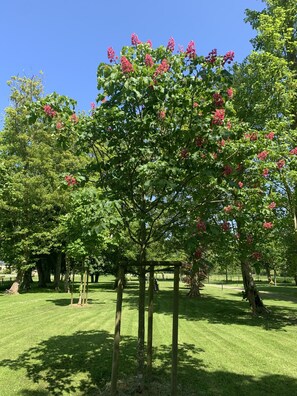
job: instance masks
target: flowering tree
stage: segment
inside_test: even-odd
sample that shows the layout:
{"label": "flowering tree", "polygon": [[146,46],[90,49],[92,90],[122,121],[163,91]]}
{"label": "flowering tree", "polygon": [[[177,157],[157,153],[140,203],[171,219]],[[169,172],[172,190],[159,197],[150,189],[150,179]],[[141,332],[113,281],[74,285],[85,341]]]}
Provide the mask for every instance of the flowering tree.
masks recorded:
{"label": "flowering tree", "polygon": [[117,209],[133,244],[137,246],[137,254],[140,279],[139,312],[139,366],[141,372],[143,364],[144,330],[144,297],[145,285],[144,276],[148,247],[172,234],[179,223],[179,218],[183,216],[183,208],[193,199],[189,189],[196,185],[202,188],[198,195],[202,197],[207,188],[215,188],[215,180],[222,166],[216,162],[216,153],[220,141],[232,135],[229,118],[232,114],[232,110],[229,78],[224,66],[233,60],[234,54],[231,50],[224,56],[218,56],[214,49],[207,57],[197,55],[194,42],[190,42],[185,51],[175,52],[174,39],[170,39],[167,45],[154,49],[150,41],[142,43],[134,33],[131,38],[131,45],[123,48],[120,55],[116,56],[115,51],[110,47],[107,52],[109,63],[101,63],[98,68],[98,107],[93,111],[92,119],[86,128],[81,130],[81,139],[84,145],[88,143],[97,161],[101,185],[105,190],[106,195],[117,202]]}

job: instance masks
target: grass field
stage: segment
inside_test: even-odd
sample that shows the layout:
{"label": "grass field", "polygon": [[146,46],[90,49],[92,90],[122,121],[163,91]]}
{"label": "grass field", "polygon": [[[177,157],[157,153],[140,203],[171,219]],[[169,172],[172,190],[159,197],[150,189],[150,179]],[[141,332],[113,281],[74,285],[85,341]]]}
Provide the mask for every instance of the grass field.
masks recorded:
{"label": "grass field", "polygon": [[[250,315],[247,303],[242,301],[240,290],[234,285],[216,285],[208,284],[203,291],[203,296],[200,300],[186,298],[186,289],[181,286],[179,333],[179,395],[195,395],[260,395],[292,396],[297,394],[297,357],[296,350],[297,328],[297,289],[292,286],[260,286],[264,300],[271,311],[270,317],[255,318]],[[32,292],[15,296],[0,294],[0,396],[99,395],[110,378],[115,302],[116,293],[112,290],[113,278],[101,277],[99,285],[90,285],[90,304],[86,307],[69,306],[70,296],[64,293],[57,293],[50,290]],[[170,393],[166,391],[170,378],[170,363],[172,315],[172,280],[159,280],[160,290],[155,299],[154,332],[154,361],[153,386],[147,394],[165,396]],[[135,373],[135,355],[137,340],[137,282],[130,281],[124,292],[120,374],[122,384],[128,383]],[[128,389],[121,394],[136,394]]]}

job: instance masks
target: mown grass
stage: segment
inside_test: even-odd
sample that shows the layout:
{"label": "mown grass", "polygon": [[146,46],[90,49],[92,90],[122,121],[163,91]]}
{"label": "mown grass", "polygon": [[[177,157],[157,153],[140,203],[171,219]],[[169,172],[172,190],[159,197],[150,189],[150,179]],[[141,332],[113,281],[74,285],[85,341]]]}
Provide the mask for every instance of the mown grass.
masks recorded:
{"label": "mown grass", "polygon": [[[247,303],[242,301],[240,290],[234,286],[208,285],[204,288],[202,299],[187,299],[185,290],[181,284],[179,335],[179,395],[190,395],[295,395],[297,387],[297,360],[296,356],[297,316],[297,289],[291,286],[277,287],[262,287],[263,297],[271,312],[269,316],[257,318],[251,316]],[[13,296],[0,294],[0,315],[1,319],[0,342],[0,396],[100,395],[110,378],[115,304],[116,295],[112,288],[113,282],[111,278],[101,278],[99,285],[91,285],[90,303],[86,308],[70,306],[70,296],[64,293],[58,293],[48,290],[41,292],[34,290],[30,293]],[[154,373],[147,395],[169,395],[172,315],[172,280],[159,280],[160,290],[155,297],[154,334]],[[135,355],[137,340],[137,282],[129,281],[124,293],[120,374],[122,394],[135,394],[131,381],[136,369]]]}

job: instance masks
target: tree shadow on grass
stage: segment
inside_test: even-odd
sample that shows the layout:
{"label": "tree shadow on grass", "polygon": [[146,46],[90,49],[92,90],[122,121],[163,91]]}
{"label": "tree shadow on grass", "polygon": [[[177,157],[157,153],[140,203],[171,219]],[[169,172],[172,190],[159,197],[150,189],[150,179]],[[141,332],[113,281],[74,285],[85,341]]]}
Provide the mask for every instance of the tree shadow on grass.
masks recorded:
{"label": "tree shadow on grass", "polygon": [[[252,326],[261,327],[267,330],[278,330],[283,329],[287,326],[293,326],[297,325],[297,310],[295,307],[283,306],[267,306],[271,314],[260,316],[254,316],[251,314],[248,302],[242,300],[242,296],[240,292],[226,291],[222,292],[222,298],[213,297],[205,292],[201,298],[190,298],[186,296],[188,289],[181,289],[179,303],[179,317],[190,321],[206,320],[210,323],[247,325]],[[154,297],[154,311],[159,314],[172,315],[173,307],[173,291],[161,289]],[[124,290],[123,304],[133,309],[137,309],[138,305],[138,289]]]}
{"label": "tree shadow on grass", "polygon": [[[56,336],[42,342],[24,352],[16,359],[6,359],[0,363],[0,367],[6,367],[16,371],[25,369],[27,377],[35,384],[30,388],[24,388],[18,392],[16,396],[58,396],[62,395],[81,396],[109,395],[106,383],[110,382],[111,361],[113,341],[112,335],[104,331],[81,331],[69,336]],[[194,396],[198,395],[213,396],[226,395],[231,396],[240,394],[257,396],[270,395],[291,395],[296,394],[297,380],[294,378],[269,374],[255,377],[246,375],[227,372],[222,370],[210,371],[203,363],[203,350],[191,344],[179,344],[178,395],[183,396]],[[170,345],[162,345],[154,349],[154,362],[155,366],[151,380],[146,383],[143,395],[166,396],[171,394],[170,387],[171,349]],[[121,344],[119,395],[136,395],[135,381],[133,382],[136,366],[135,358],[137,340],[133,337],[123,337]]]}

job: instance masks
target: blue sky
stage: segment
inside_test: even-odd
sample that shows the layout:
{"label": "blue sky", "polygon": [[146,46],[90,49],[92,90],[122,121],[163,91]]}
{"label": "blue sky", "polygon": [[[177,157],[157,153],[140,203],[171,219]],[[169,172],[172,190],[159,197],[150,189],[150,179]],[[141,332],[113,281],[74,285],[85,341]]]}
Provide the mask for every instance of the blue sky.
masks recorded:
{"label": "blue sky", "polygon": [[248,55],[252,48],[249,41],[255,34],[249,25],[244,22],[244,10],[248,8],[258,10],[263,8],[262,0],[190,0],[186,1],[166,0],[133,1],[125,0],[52,0],[48,1],[34,0],[5,0],[0,2],[0,51],[1,55],[0,70],[0,126],[3,121],[4,110],[9,104],[9,89],[6,83],[12,75],[31,76],[43,71],[43,79],[46,93],[57,92],[77,100],[79,109],[88,111],[97,94],[96,83],[96,71],[99,63],[107,61],[106,50],[111,45],[118,54],[122,46],[130,44],[131,34],[135,32],[141,41],[152,40],[153,46],[166,45],[171,35],[177,43],[186,47],[190,40],[194,40],[198,55],[207,55],[213,48],[217,48],[219,55],[231,50],[235,51],[235,60],[240,62]]}

